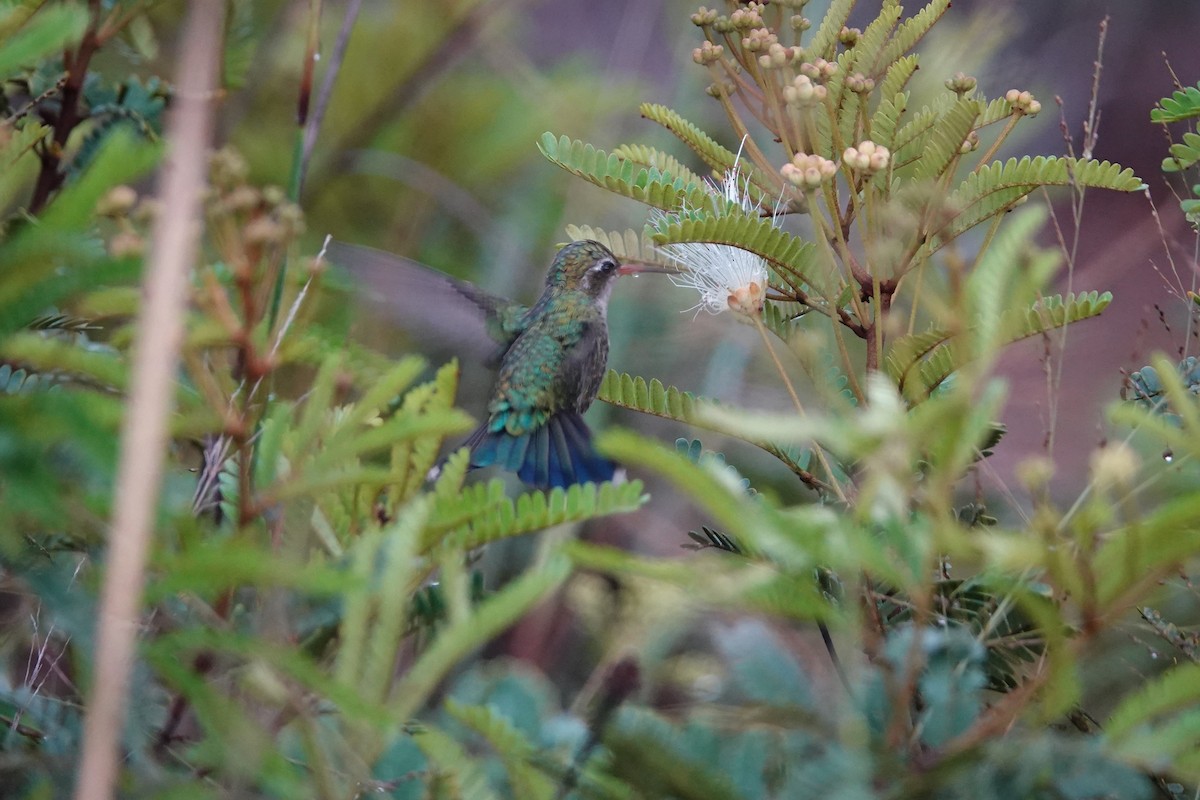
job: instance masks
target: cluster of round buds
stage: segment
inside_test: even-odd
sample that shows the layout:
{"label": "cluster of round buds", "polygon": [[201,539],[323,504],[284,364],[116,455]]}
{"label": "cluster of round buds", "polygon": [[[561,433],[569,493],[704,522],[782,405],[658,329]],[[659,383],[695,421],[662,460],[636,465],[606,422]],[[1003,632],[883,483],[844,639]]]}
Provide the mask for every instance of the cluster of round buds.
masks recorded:
{"label": "cluster of round buds", "polygon": [[847,48],[851,48],[855,46],[861,37],[862,33],[861,29],[843,26],[838,34],[838,41]]}
{"label": "cluster of round buds", "polygon": [[830,62],[822,58],[818,58],[813,61],[804,63],[800,67],[801,74],[815,81],[825,81],[838,72],[838,66],[835,62]]}
{"label": "cluster of round buds", "polygon": [[119,218],[127,216],[137,203],[138,197],[137,191],[127,185],[118,185],[109,190],[98,202],[95,210],[97,215],[106,217]]}
{"label": "cluster of round buds", "polygon": [[875,88],[875,80],[865,76],[860,73],[855,73],[845,79],[845,87],[856,94],[868,94]]}
{"label": "cluster of round buds", "polygon": [[742,41],[742,45],[744,49],[750,52],[760,52],[767,51],[771,45],[778,44],[778,36],[765,27],[750,30],[746,36]]}
{"label": "cluster of round buds", "polygon": [[766,292],[766,282],[752,281],[747,284],[733,288],[728,294],[727,302],[731,311],[748,316],[756,316],[763,311]]}
{"label": "cluster of round buds", "polygon": [[221,189],[231,188],[245,182],[249,173],[248,165],[245,160],[237,151],[227,147],[215,152],[210,158],[209,169],[210,181],[214,187]]}
{"label": "cluster of round buds", "polygon": [[800,75],[795,78],[792,84],[783,87],[783,94],[785,101],[789,106],[802,107],[809,107],[821,104],[827,96],[827,88],[815,83],[807,75]]}
{"label": "cluster of round buds", "polygon": [[732,27],[736,30],[749,30],[755,28],[760,28],[764,26],[764,22],[761,13],[762,6],[758,3],[752,2],[745,8],[740,8],[735,10],[729,17],[729,21]]}
{"label": "cluster of round buds", "polygon": [[973,77],[966,74],[960,71],[955,73],[952,77],[945,82],[946,88],[961,97],[974,90],[977,85],[977,80]]}
{"label": "cluster of round buds", "polygon": [[781,168],[781,175],[792,184],[803,189],[815,189],[830,180],[836,175],[838,168],[836,163],[819,155],[813,154],[797,153],[792,160]]}
{"label": "cluster of round buds", "polygon": [[797,32],[803,32],[809,30],[812,25],[812,21],[808,18],[801,15],[794,15],[790,17],[789,23],[792,29]]}
{"label": "cluster of round buds", "polygon": [[733,95],[735,91],[735,87],[732,81],[722,81],[724,82],[713,83],[708,85],[705,90],[707,95],[714,98],[728,97]]}
{"label": "cluster of round buds", "polygon": [[1014,112],[1019,115],[1033,116],[1040,112],[1041,105],[1030,92],[1011,89],[1005,95],[1005,99],[1012,107]]}
{"label": "cluster of round buds", "polygon": [[707,65],[719,61],[723,54],[723,47],[720,45],[714,45],[711,41],[705,40],[700,47],[694,49],[692,54],[694,62],[700,65]]}
{"label": "cluster of round buds", "polygon": [[966,138],[960,148],[960,153],[964,154],[969,153],[975,150],[979,147],[980,141],[979,134],[975,131],[971,131]]}
{"label": "cluster of round buds", "polygon": [[701,6],[696,13],[691,14],[691,20],[693,24],[699,27],[704,27],[712,25],[716,22],[719,15],[716,10],[711,10],[704,6]]}
{"label": "cluster of round buds", "polygon": [[870,174],[885,169],[890,161],[890,150],[869,140],[865,140],[854,147],[847,148],[843,154],[843,163],[850,168]]}
{"label": "cluster of round buds", "polygon": [[767,53],[759,57],[759,65],[765,69],[778,68],[795,63],[803,58],[804,50],[798,47],[785,47],[777,43],[772,43],[768,49]]}

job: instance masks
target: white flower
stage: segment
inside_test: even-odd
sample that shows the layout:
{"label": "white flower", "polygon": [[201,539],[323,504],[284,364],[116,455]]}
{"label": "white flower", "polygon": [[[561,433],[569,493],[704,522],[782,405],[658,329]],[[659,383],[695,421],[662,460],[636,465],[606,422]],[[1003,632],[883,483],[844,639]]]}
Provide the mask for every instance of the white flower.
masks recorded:
{"label": "white flower", "polygon": [[[710,243],[691,242],[665,245],[659,248],[678,263],[682,271],[670,278],[676,286],[693,289],[700,293],[700,302],[689,310],[702,309],[714,315],[728,309],[747,315],[760,313],[763,307],[769,274],[766,262],[758,255],[734,246]],[[733,168],[727,171],[720,187],[709,186],[713,196],[712,213],[718,217],[735,213],[758,215],[759,205],[750,199],[747,188],[749,180],[741,176],[736,160]],[[678,217],[660,216],[658,223],[674,221]]]}

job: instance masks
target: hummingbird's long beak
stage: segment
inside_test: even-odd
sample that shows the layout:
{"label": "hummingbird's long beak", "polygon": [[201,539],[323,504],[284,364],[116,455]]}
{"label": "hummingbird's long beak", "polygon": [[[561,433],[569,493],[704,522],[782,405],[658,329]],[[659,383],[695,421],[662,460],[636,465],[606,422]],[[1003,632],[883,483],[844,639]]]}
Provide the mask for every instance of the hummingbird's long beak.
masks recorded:
{"label": "hummingbird's long beak", "polygon": [[678,274],[682,270],[665,267],[658,265],[653,265],[636,262],[629,262],[621,265],[617,271],[618,275],[635,275],[645,273]]}

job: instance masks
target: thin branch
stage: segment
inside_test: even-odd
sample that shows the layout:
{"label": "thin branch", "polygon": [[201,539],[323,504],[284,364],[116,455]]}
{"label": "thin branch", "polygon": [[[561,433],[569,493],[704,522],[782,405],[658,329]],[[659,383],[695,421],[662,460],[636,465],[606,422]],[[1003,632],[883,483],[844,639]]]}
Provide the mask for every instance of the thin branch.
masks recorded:
{"label": "thin branch", "polygon": [[138,627],[145,565],[168,437],[168,422],[174,403],[174,376],[182,339],[188,272],[197,248],[201,197],[212,118],[210,100],[215,83],[221,40],[224,3],[192,0],[182,39],[183,48],[179,64],[177,103],[171,115],[166,137],[172,149],[160,174],[159,195],[164,207],[155,223],[133,358],[130,398],[123,426],[111,532],[99,614],[94,680],[85,717],[83,749],[74,797],[78,800],[105,800],[112,797],[118,771],[118,752]]}
{"label": "thin branch", "polygon": [[348,0],[343,22],[330,57],[318,96],[311,115],[304,126],[301,160],[298,179],[298,190],[302,192],[306,171],[314,150],[320,127],[326,114],[337,78],[348,46],[348,42],[361,8],[362,0]]}

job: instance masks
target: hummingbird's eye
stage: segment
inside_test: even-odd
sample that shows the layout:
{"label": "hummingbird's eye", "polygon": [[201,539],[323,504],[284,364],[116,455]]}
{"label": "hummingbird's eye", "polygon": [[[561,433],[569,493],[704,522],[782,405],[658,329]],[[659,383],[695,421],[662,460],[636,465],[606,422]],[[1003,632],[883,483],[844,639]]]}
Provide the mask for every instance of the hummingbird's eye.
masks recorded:
{"label": "hummingbird's eye", "polygon": [[602,273],[607,274],[613,272],[617,268],[617,264],[613,260],[606,259],[599,264],[599,268]]}

